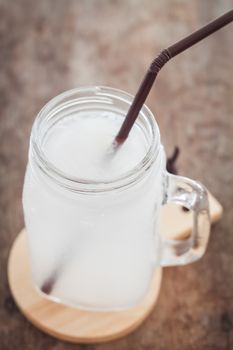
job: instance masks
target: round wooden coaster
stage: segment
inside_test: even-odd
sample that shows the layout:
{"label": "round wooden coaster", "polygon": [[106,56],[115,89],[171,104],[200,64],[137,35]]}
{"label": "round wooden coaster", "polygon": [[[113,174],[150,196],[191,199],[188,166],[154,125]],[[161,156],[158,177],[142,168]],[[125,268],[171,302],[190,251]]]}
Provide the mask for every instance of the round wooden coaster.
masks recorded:
{"label": "round wooden coaster", "polygon": [[45,298],[36,291],[32,284],[29,267],[25,229],[17,237],[12,247],[9,258],[8,265],[8,276],[11,292],[18,306],[27,319],[31,321],[34,325],[43,331],[59,339],[77,343],[92,343],[108,341],[116,339],[125,335],[132,331],[141,324],[152,310],[157,300],[161,284],[162,270],[161,268],[156,269],[150,289],[142,304],[128,310],[113,312],[96,312],[77,309],[56,303]]}

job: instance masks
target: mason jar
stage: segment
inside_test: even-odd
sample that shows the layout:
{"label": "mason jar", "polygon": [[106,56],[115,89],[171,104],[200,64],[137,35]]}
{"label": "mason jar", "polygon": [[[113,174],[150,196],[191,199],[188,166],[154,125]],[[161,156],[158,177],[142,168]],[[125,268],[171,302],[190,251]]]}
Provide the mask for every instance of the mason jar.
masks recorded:
{"label": "mason jar", "polygon": [[[87,114],[96,110],[125,116],[134,97],[127,93],[113,88],[95,86],[75,89],[61,94],[48,102],[36,117],[31,133],[28,162],[23,193],[23,203],[33,283],[39,292],[55,301],[76,307],[94,310],[117,310],[131,307],[141,302],[150,288],[153,274],[156,266],[164,266],[186,264],[199,259],[205,251],[208,239],[210,226],[208,198],[205,188],[199,183],[184,177],[175,176],[166,172],[166,156],[160,140],[159,128],[151,111],[144,105],[136,122],[141,134],[139,142],[147,143],[147,150],[143,158],[138,164],[119,176],[103,180],[80,178],[62,171],[48,158],[44,149],[45,141],[54,136],[52,130],[71,115],[75,116],[81,111]],[[194,212],[193,230],[192,235],[184,240],[165,239],[159,231],[159,224],[161,207],[171,201]],[[101,114],[96,113],[96,119]]]}

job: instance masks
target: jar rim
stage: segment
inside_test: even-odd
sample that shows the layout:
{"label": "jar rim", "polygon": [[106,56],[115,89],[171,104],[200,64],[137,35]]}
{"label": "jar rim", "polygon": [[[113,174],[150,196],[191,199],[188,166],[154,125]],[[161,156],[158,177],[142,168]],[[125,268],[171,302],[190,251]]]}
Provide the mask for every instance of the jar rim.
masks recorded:
{"label": "jar rim", "polygon": [[86,178],[82,178],[69,175],[58,168],[50,161],[43,151],[38,140],[38,134],[42,120],[51,112],[55,110],[64,100],[69,99],[68,102],[73,97],[79,95],[78,99],[85,98],[89,94],[98,98],[113,98],[117,100],[125,102],[128,106],[132,103],[134,96],[126,92],[119,89],[103,86],[89,86],[85,87],[80,87],[66,91],[52,98],[41,110],[37,115],[32,128],[30,143],[30,149],[33,159],[43,173],[47,175],[54,182],[71,191],[83,193],[90,193],[107,192],[113,190],[126,188],[138,181],[147,171],[152,165],[158,157],[160,146],[160,134],[158,126],[153,114],[148,107],[144,104],[138,116],[147,120],[152,136],[147,152],[141,161],[131,169],[114,178],[107,180],[94,180]]}

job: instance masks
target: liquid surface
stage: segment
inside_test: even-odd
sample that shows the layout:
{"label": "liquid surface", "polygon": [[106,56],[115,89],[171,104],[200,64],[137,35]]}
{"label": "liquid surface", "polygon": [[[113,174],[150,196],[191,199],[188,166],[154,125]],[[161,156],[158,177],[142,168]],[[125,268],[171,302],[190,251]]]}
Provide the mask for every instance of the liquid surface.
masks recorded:
{"label": "liquid surface", "polygon": [[65,118],[57,123],[48,134],[43,145],[43,150],[48,160],[60,170],[70,176],[85,179],[96,180],[94,181],[109,180],[118,177],[137,166],[146,154],[148,147],[142,131],[138,125],[135,125],[123,146],[118,149],[114,156],[107,156],[111,148],[113,141],[121,126],[124,117],[110,112],[94,111],[96,112],[82,112],[70,117]]}

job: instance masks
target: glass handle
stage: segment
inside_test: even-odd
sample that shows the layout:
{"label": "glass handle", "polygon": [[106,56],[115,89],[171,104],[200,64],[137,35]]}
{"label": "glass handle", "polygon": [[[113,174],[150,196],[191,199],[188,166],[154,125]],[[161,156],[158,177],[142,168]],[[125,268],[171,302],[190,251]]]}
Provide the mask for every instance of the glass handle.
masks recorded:
{"label": "glass handle", "polygon": [[207,191],[200,183],[187,178],[170,174],[166,172],[165,175],[165,192],[163,204],[174,203],[193,211],[193,228],[192,233],[187,239],[170,239],[162,238],[162,251],[161,264],[162,266],[181,265],[193,262],[201,258],[205,252],[207,246],[210,230],[210,225],[209,204]]}

